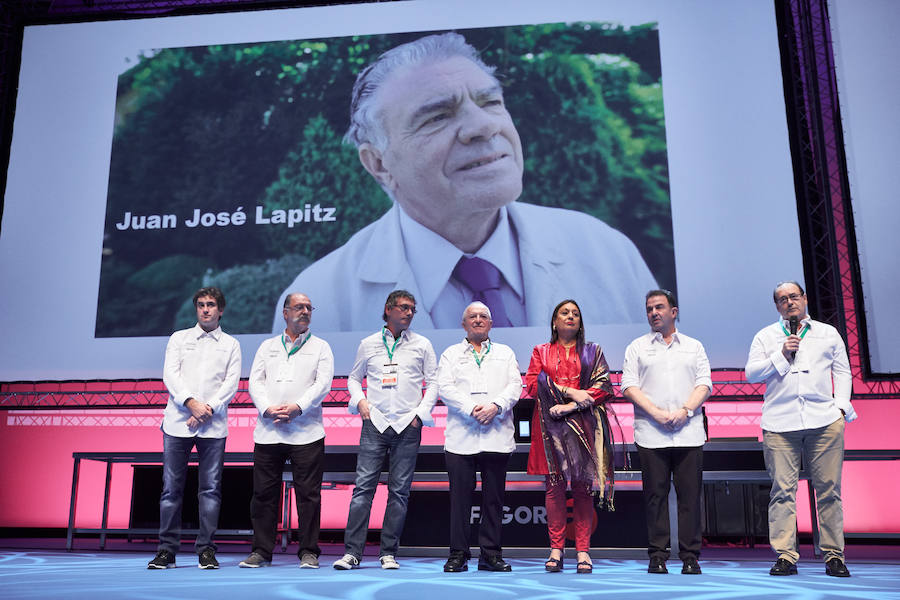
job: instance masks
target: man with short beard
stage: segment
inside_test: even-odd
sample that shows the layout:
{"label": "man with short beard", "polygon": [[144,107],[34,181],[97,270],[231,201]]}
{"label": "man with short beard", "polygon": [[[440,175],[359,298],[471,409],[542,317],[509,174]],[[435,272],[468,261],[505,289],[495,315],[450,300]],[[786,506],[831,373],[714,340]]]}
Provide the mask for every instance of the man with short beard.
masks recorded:
{"label": "man with short beard", "polygon": [[761,420],[764,458],[772,484],[768,514],[770,544],[777,558],[769,573],[774,576],[797,575],[798,550],[796,516],[796,492],[801,464],[808,470],[815,492],[820,536],[819,547],[824,555],[826,575],[849,578],[850,573],[844,562],[843,513],[841,495],[841,479],[844,449],[844,425],[858,417],[851,404],[852,378],[845,343],[836,328],[810,318],[806,293],[797,281],[777,283],[773,293],[774,305],[780,316],[776,322],[760,330],[753,339],[745,369],[747,381],[766,383]]}
{"label": "man with short beard", "polygon": [[282,477],[285,461],[290,458],[298,518],[300,568],[318,568],[321,495],[324,460],[324,431],[321,402],[331,389],[333,377],[333,355],[328,343],[312,334],[309,329],[313,307],[309,298],[303,293],[291,293],[286,298],[282,309],[286,327],[281,335],[265,340],[257,351],[250,373],[249,392],[259,413],[254,433],[253,493],[250,510],[254,534],[251,554],[240,563],[239,567],[256,568],[270,565],[275,542]]}

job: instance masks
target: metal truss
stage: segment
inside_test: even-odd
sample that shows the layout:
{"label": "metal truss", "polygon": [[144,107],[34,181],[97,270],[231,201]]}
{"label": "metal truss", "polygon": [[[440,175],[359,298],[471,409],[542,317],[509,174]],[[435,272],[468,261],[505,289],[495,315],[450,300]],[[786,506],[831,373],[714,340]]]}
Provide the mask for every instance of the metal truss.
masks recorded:
{"label": "metal truss", "polygon": [[[169,393],[161,380],[118,380],[111,381],[32,382],[0,383],[0,409],[27,409],[32,410],[63,409],[164,408],[168,401]],[[333,380],[332,388],[323,400],[323,406],[346,406],[349,399],[346,383],[347,379],[338,377]],[[248,380],[240,381],[237,394],[228,406],[235,407],[254,407],[248,391]]]}
{"label": "metal truss", "polygon": [[[141,408],[162,408],[167,405],[169,394],[161,380],[123,380],[117,381],[25,382],[0,384],[0,409],[17,410]],[[725,401],[760,401],[764,390],[764,384],[751,384],[746,381],[742,370],[714,370],[712,400]],[[333,380],[332,388],[323,401],[323,406],[346,406],[349,400],[346,377],[337,377]],[[231,407],[254,407],[249,394],[247,380],[242,380]],[[619,388],[621,372],[612,372],[611,377],[617,400],[623,399]]]}
{"label": "metal truss", "polygon": [[829,187],[826,141],[832,125],[830,115],[823,115],[832,109],[830,80],[822,75],[827,69],[822,27],[818,0],[792,0],[779,6],[779,28],[782,33],[782,66],[785,86],[789,133],[794,164],[797,204],[811,312],[817,319],[832,324],[842,333],[846,331],[836,249],[835,221]]}
{"label": "metal truss", "polygon": [[782,34],[782,64],[785,75],[789,128],[794,161],[798,208],[804,251],[804,262],[813,314],[836,327],[845,336],[852,370],[854,398],[900,398],[900,380],[867,377],[868,361],[866,341],[860,330],[860,318],[864,318],[856,242],[838,97],[831,32],[826,0],[791,0],[777,2],[779,29]]}

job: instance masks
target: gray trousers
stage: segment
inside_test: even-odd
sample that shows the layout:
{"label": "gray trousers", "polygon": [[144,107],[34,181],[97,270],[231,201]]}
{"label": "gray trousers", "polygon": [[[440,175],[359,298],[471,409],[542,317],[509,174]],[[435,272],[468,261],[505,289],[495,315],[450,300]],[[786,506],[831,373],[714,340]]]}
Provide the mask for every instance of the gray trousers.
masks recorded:
{"label": "gray trousers", "polygon": [[799,559],[796,527],[796,496],[801,460],[804,458],[815,492],[819,526],[820,548],[826,561],[836,557],[843,561],[844,539],[841,494],[841,480],[844,445],[844,419],[840,418],[826,427],[779,433],[764,431],[763,440],[764,459],[768,473],[773,482],[768,509],[769,540],[772,548],[779,558],[784,558],[795,564]]}

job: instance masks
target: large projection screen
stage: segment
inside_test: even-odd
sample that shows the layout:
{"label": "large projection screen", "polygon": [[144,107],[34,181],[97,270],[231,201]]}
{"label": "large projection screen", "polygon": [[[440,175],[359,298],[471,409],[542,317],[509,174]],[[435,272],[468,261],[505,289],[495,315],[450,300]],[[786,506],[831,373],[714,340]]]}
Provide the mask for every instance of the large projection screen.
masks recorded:
{"label": "large projection screen", "polygon": [[[650,286],[595,248],[626,237],[635,245],[655,282],[678,291],[682,330],[703,341],[714,367],[742,367],[754,332],[777,317],[770,294],[776,280],[804,279],[773,6],[759,2],[585,2],[407,2],[26,27],[0,243],[0,277],[6,291],[0,316],[0,381],[159,377],[166,338],[173,329],[191,324],[190,295],[203,282],[220,284],[229,300],[222,326],[241,340],[246,375],[258,344],[271,333],[278,295],[304,270],[390,208],[391,203],[365,175],[351,147],[339,144],[350,99],[328,86],[285,92],[285,84],[315,70],[306,60],[326,61],[314,68],[335,68],[334,89],[341,89],[361,67],[371,52],[433,32],[460,31],[498,71],[511,115],[523,143],[525,172],[519,204],[547,206],[528,222],[571,244],[572,261],[603,265],[617,275],[604,282],[573,280],[551,288],[544,301],[574,296],[585,306],[600,306],[623,287]],[[345,307],[339,299],[319,303],[314,294],[313,329],[333,346],[338,374],[348,373],[359,339],[376,328],[381,307],[376,301],[358,321],[340,321],[329,316]],[[646,331],[641,295],[622,311],[584,310],[588,338],[602,344],[612,368],[619,369],[626,343]],[[549,311],[542,308],[516,326],[496,329],[493,338],[513,346],[524,371],[532,346],[549,338]],[[567,239],[566,225],[552,225],[560,209],[572,209],[580,225],[621,231],[579,251],[579,239]],[[461,337],[461,328],[420,312],[412,324],[441,350]],[[583,116],[600,119],[584,129],[609,147],[589,151],[569,134]],[[296,124],[261,142],[254,136],[288,112]],[[328,179],[357,185],[350,198],[318,186]],[[339,284],[351,290],[353,273],[344,271],[345,280],[322,284],[320,298]],[[278,69],[246,69],[246,64],[271,57]],[[307,111],[285,106],[320,95]],[[239,207],[248,217],[240,225],[230,218]],[[514,233],[525,229],[509,208]],[[209,147],[202,161],[187,151]],[[336,47],[348,66],[331,62]],[[428,246],[417,259],[428,266]],[[569,43],[600,38],[598,45]],[[270,138],[283,144],[277,155]]]}
{"label": "large projection screen", "polygon": [[896,234],[900,223],[896,202],[897,191],[900,187],[900,171],[896,168],[900,157],[900,123],[897,118],[897,100],[900,95],[900,75],[895,63],[900,53],[900,41],[896,35],[900,22],[900,4],[890,0],[830,0],[829,13],[833,34],[836,71],[861,278],[870,371],[879,374],[900,374],[900,322],[894,316],[893,303],[900,294],[900,279],[897,275],[897,257],[900,253],[900,238]]}

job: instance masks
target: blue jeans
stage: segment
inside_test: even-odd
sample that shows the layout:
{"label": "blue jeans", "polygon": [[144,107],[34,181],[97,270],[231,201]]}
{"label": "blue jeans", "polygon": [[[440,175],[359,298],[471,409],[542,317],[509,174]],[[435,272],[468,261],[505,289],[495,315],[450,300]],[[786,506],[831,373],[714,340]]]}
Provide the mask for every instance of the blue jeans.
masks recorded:
{"label": "blue jeans", "polygon": [[212,539],[218,524],[221,501],[221,486],[226,438],[176,437],[163,433],[164,439],[163,462],[163,489],[160,500],[160,525],[158,550],[166,550],[175,554],[180,546],[182,503],[189,455],[192,449],[196,445],[199,461],[199,479],[198,494],[200,530],[196,540],[195,549],[198,554],[209,548],[215,551],[216,547]]}
{"label": "blue jeans", "polygon": [[372,502],[382,470],[384,459],[388,455],[388,497],[381,535],[381,556],[396,554],[406,515],[409,493],[414,473],[417,454],[421,439],[421,427],[408,426],[399,434],[389,427],[381,434],[369,420],[363,420],[357,462],[356,481],[350,504],[345,539],[345,552],[358,558],[362,556],[365,543]]}

